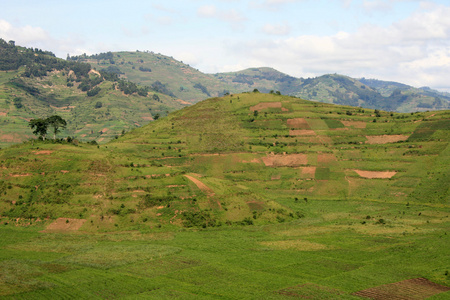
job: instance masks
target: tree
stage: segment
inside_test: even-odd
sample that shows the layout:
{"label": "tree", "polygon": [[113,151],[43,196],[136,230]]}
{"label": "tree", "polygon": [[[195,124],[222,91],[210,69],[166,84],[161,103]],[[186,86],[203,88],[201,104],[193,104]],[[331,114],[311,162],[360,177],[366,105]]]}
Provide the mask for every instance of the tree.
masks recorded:
{"label": "tree", "polygon": [[56,140],[56,135],[59,131],[60,133],[60,128],[65,128],[67,124],[66,121],[59,116],[57,114],[46,119],[47,122],[52,128],[53,126],[54,140]]}
{"label": "tree", "polygon": [[39,136],[39,138],[45,139],[46,134],[47,135],[48,122],[47,120],[49,119],[31,119],[28,124],[31,129],[34,129],[33,134],[37,136]]}

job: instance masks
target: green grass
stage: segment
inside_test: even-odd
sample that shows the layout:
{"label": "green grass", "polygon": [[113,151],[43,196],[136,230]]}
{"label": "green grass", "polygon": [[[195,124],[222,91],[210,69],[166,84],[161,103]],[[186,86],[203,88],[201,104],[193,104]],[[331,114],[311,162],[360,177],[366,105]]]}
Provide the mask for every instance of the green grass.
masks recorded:
{"label": "green grass", "polygon": [[[424,113],[428,128],[442,132],[439,139],[431,138],[384,144],[366,144],[364,136],[389,134],[396,125],[407,127],[410,133],[424,125],[408,113],[404,118],[372,123],[370,113],[358,115],[358,121],[366,122],[367,128],[345,126],[347,107],[323,105],[285,96],[245,93],[206,101],[173,113],[144,127],[136,129],[105,145],[77,144],[26,143],[0,150],[0,265],[4,271],[0,278],[0,296],[15,298],[159,298],[163,297],[196,298],[241,298],[288,299],[293,295],[320,298],[356,299],[351,293],[368,288],[412,278],[424,277],[439,284],[450,286],[448,236],[450,217],[448,181],[449,157],[447,113]],[[286,120],[303,117],[316,135],[310,137],[290,136]],[[288,100],[292,111],[261,111],[252,123],[250,107],[262,102],[281,102],[285,105]],[[59,230],[40,232],[59,218],[86,220],[78,230],[68,228],[77,221],[61,222]],[[382,172],[397,171],[393,178],[362,178],[355,170]],[[320,119],[331,110],[333,119]],[[333,130],[339,123],[346,130]]]}

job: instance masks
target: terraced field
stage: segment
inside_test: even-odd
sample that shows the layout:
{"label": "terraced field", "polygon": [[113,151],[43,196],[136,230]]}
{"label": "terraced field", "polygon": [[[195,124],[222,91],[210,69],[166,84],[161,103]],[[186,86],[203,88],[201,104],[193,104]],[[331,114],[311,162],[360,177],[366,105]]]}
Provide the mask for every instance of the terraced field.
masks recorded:
{"label": "terraced field", "polygon": [[[0,296],[7,298],[196,298],[227,298],[288,299],[296,298],[331,299],[356,299],[368,295],[379,295],[414,297],[448,298],[450,249],[448,230],[450,223],[449,188],[449,149],[450,111],[403,114],[381,112],[380,118],[371,110],[311,102],[286,96],[255,93],[245,93],[211,99],[175,112],[104,145],[29,143],[4,149],[0,153],[1,233],[0,250]],[[421,289],[424,281],[441,289]],[[416,291],[409,296],[405,290]]]}

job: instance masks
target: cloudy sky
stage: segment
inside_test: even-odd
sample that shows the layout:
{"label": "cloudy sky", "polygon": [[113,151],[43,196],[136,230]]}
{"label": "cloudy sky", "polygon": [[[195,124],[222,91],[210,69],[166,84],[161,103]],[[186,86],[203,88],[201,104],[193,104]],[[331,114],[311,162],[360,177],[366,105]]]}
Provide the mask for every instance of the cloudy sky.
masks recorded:
{"label": "cloudy sky", "polygon": [[450,92],[450,0],[444,0],[240,0],[85,0],[69,1],[59,0],[4,0],[0,12],[0,39],[13,40],[19,45],[52,51],[59,57],[84,53],[91,54],[109,51],[138,50],[143,51],[147,50],[171,56],[207,73],[236,71],[251,67],[272,67],[287,74],[298,77],[314,77],[329,73],[337,73],[352,76],[398,81],[418,87],[425,86]]}

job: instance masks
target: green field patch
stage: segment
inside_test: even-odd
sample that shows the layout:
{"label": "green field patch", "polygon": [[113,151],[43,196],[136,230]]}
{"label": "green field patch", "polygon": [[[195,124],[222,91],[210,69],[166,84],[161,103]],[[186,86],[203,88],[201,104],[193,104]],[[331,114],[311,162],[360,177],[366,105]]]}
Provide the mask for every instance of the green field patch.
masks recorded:
{"label": "green field patch", "polygon": [[315,171],[315,176],[316,180],[329,180],[331,176],[331,173],[330,168],[326,167],[317,167]]}
{"label": "green field patch", "polygon": [[20,293],[36,289],[43,289],[52,287],[52,284],[36,279],[40,276],[44,274],[44,271],[36,265],[31,263],[17,260],[4,260],[0,262],[0,296],[4,296],[17,293]]}
{"label": "green field patch", "polygon": [[106,269],[145,260],[156,259],[172,254],[180,252],[181,248],[160,245],[148,244],[128,244],[106,243],[101,243],[74,255],[68,256],[62,259],[63,262],[96,268]]}
{"label": "green field patch", "polygon": [[330,129],[345,128],[344,124],[338,120],[334,119],[323,119],[326,124]]}
{"label": "green field patch", "polygon": [[281,296],[292,298],[319,299],[328,299],[332,300],[333,299],[340,298],[347,293],[341,291],[324,286],[316,285],[317,284],[305,283],[307,284],[302,284],[287,288],[282,289],[275,292],[277,294]]}

